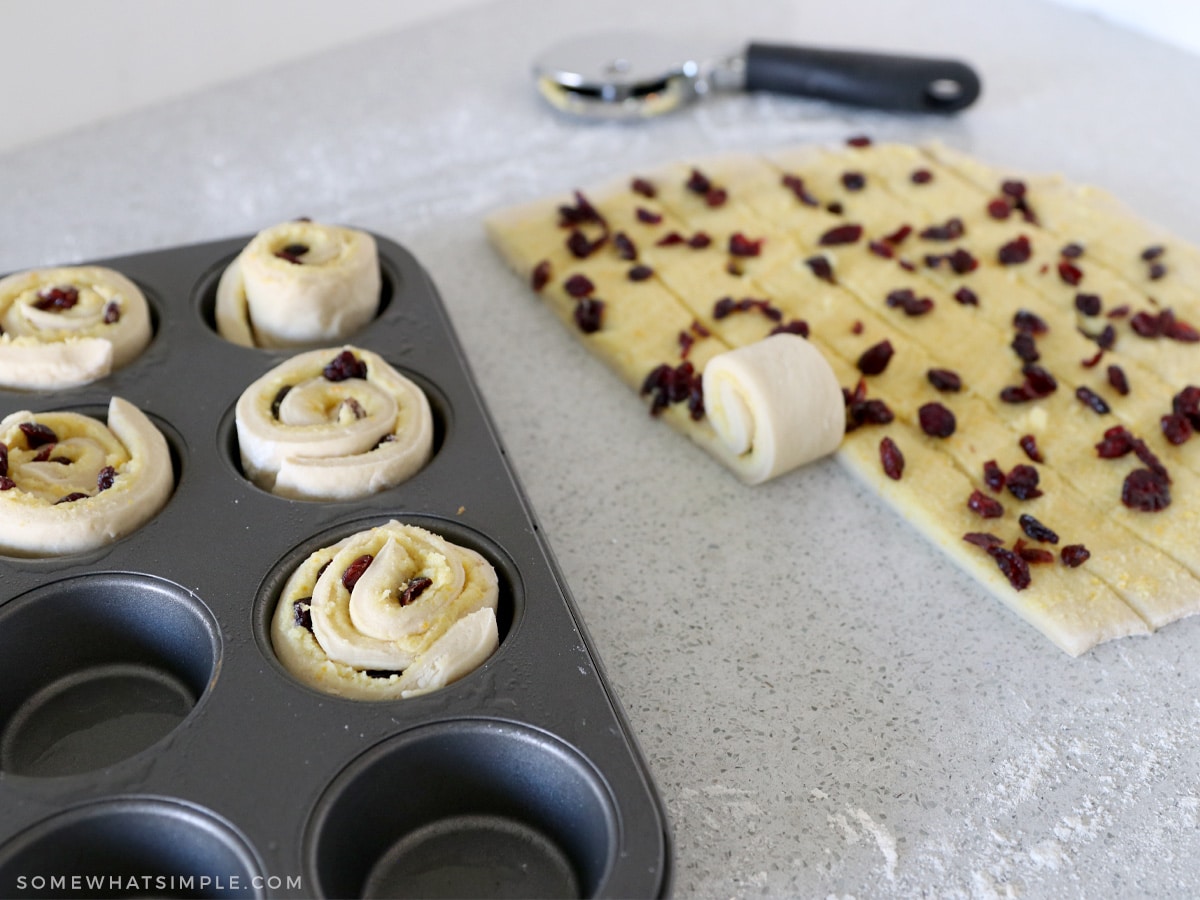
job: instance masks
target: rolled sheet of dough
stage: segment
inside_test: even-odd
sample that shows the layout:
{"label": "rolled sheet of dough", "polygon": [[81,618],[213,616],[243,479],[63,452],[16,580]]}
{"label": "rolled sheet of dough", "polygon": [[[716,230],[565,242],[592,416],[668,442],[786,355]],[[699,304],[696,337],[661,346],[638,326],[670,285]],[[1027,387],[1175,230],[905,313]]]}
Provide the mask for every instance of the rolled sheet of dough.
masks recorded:
{"label": "rolled sheet of dough", "polygon": [[297,680],[326,693],[366,700],[402,699],[442,688],[480,666],[498,647],[496,615],[500,586],[493,566],[481,555],[420,527],[393,521],[365,530],[312,553],[289,578],[282,591],[272,622],[272,644],[281,663]]}
{"label": "rolled sheet of dough", "polygon": [[380,303],[381,280],[376,243],[370,233],[298,219],[277,225],[258,233],[226,269],[218,283],[215,315],[218,332],[229,341],[245,346],[288,348],[344,339],[371,321]]}
{"label": "rolled sheet of dough", "polygon": [[28,270],[0,279],[0,387],[35,390],[71,387],[90,383],[131,362],[143,351],[153,336],[147,299],[135,283],[117,271],[99,265]]}
{"label": "rolled sheet of dough", "polygon": [[748,485],[761,483],[835,451],[841,443],[845,427],[845,406],[841,388],[830,364],[808,340],[798,335],[780,333],[710,358],[703,372],[703,388],[707,415],[719,437],[736,457],[734,470]]}

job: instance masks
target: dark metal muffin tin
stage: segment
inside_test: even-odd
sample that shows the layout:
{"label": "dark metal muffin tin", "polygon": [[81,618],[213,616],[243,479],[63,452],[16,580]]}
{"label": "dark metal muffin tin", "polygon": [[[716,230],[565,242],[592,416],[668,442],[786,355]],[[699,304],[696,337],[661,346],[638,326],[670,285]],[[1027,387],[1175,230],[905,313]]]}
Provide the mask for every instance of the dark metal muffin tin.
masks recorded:
{"label": "dark metal muffin tin", "polygon": [[[436,419],[435,456],[411,481],[358,502],[319,503],[279,499],[251,485],[239,469],[233,408],[244,387],[291,354],[238,347],[222,339],[212,326],[216,280],[248,237],[102,261],[134,279],[148,295],[156,327],[154,341],[136,362],[91,386],[51,393],[0,392],[0,417],[17,410],[73,410],[103,417],[110,396],[119,395],[148,413],[171,444],[178,484],[164,511],[131,535],[93,553],[37,561],[0,557],[0,896],[660,896],[669,892],[671,863],[667,821],[642,758],[491,422],[436,290],[410,252],[379,237],[384,286],[377,320],[346,342],[377,352],[427,390]],[[441,691],[403,701],[367,702],[334,698],[301,685],[282,668],[271,651],[268,620],[288,573],[313,549],[390,518],[421,525],[480,552],[494,564],[501,583],[499,650],[481,668]]]}

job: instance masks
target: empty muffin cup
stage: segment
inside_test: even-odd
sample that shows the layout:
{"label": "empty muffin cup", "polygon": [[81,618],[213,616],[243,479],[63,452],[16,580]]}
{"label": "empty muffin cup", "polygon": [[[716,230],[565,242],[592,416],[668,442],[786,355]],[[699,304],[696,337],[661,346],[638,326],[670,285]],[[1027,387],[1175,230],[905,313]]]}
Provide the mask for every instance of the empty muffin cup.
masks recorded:
{"label": "empty muffin cup", "polygon": [[337,777],[318,803],[306,835],[311,883],[321,895],[329,897],[589,897],[601,895],[618,846],[618,822],[610,792],[591,764],[571,748],[543,732],[500,720],[475,719],[438,722],[406,732],[367,751]]}
{"label": "empty muffin cup", "polygon": [[226,897],[261,897],[270,879],[263,876],[254,852],[240,834],[227,823],[196,807],[172,800],[136,797],[111,799],[65,810],[21,833],[0,848],[0,895],[8,897],[95,897],[136,896],[215,898]]}
{"label": "empty muffin cup", "polygon": [[216,624],[205,605],[185,589],[151,576],[115,573],[79,576],[40,587],[0,607],[0,774],[46,777],[75,775],[101,769],[138,754],[166,737],[191,713],[215,675],[221,647]]}

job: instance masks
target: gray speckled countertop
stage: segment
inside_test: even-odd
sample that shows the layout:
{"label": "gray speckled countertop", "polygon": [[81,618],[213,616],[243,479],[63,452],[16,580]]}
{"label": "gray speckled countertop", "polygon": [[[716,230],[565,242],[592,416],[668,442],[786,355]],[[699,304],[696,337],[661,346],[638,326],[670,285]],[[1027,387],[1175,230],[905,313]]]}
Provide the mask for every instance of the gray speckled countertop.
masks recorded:
{"label": "gray speckled countertop", "polygon": [[[244,234],[296,215],[357,224],[409,246],[438,283],[503,438],[643,748],[674,827],[676,893],[682,896],[1077,896],[1200,895],[1200,620],[1177,623],[1150,639],[1122,640],[1071,660],[988,596],[837,465],[826,460],[759,488],[744,488],[708,457],[658,423],[511,277],[486,244],[480,222],[490,209],[670,159],[724,149],[762,149],[865,132],[881,139],[939,139],[990,160],[1105,186],[1150,218],[1200,242],[1195,155],[1200,58],[1035,0],[982,4],[937,0],[740,3],[736,17],[711,0],[502,1],[0,156],[0,270],[94,258]],[[767,97],[728,96],[647,125],[575,125],[551,114],[532,93],[527,64],[536,51],[556,37],[618,22],[683,31],[703,39],[763,38],[963,56],[983,72],[985,97],[958,119],[911,119]]]}

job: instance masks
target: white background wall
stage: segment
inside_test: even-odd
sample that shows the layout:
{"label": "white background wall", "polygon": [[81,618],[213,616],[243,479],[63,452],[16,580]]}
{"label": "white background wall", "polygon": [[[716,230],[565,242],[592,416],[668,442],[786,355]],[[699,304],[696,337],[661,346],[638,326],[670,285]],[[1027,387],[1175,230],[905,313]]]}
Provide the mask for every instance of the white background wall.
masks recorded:
{"label": "white background wall", "polygon": [[[75,127],[337,46],[485,2],[479,0],[161,0],[0,0],[0,113],[0,151],[55,135]],[[1200,0],[1056,0],[1193,51],[1200,54]],[[1001,0],[962,0],[968,2],[1005,2]]]}

